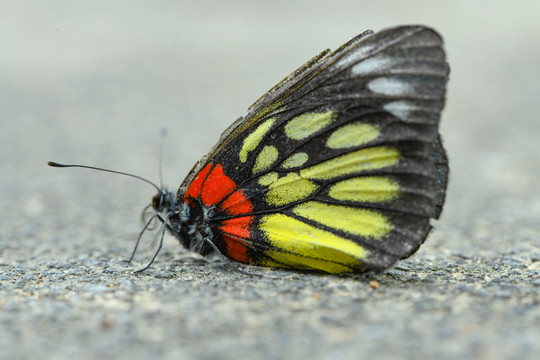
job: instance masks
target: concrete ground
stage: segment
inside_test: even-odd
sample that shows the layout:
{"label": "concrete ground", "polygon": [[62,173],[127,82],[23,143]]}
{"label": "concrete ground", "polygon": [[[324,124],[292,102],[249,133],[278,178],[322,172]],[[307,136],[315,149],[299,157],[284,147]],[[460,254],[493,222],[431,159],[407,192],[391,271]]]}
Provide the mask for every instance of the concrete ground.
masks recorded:
{"label": "concrete ground", "polygon": [[[294,1],[266,2],[190,2],[94,1],[86,3],[0,2],[0,198],[4,204],[0,209],[0,359],[192,359],[362,359],[418,358],[533,359],[540,353],[540,175],[539,33],[537,1],[520,1],[510,6],[504,1]],[[155,193],[151,187],[135,180],[76,169],[53,169],[46,166],[48,160],[89,164],[135,173],[157,181],[159,130],[168,127],[163,168],[165,182],[175,189],[194,163],[213,145],[221,131],[276,82],[326,47],[335,48],[359,32],[407,23],[434,25],[444,36],[452,71],[441,129],[451,159],[451,180],[445,210],[432,235],[415,256],[380,275],[335,276],[248,267],[259,276],[250,276],[233,270],[218,261],[208,261],[184,252],[174,239],[168,239],[154,266],[139,276],[131,273],[151,258],[151,237],[147,238],[132,265],[122,261],[129,256],[141,226],[140,213]]]}

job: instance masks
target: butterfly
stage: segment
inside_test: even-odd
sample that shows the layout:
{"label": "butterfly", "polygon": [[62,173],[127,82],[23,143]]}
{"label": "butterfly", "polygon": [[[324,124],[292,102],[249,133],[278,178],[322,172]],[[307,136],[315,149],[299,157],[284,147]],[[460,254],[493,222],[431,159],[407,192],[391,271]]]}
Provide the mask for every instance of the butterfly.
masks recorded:
{"label": "butterfly", "polygon": [[174,235],[185,248],[203,255],[218,254],[237,263],[335,273],[381,271],[416,252],[431,230],[430,219],[439,217],[444,203],[449,168],[438,127],[444,103],[449,70],[441,37],[432,29],[422,26],[400,26],[377,32],[367,31],[354,38],[335,51],[325,50],[276,85],[249,108],[246,116],[240,118],[224,131],[216,145],[192,169],[176,192],[153,185],[160,190],[152,199],[153,214],[144,226],[141,235],[156,217],[163,225],[159,246],[147,268],[152,264],[159,252],[166,231]]}

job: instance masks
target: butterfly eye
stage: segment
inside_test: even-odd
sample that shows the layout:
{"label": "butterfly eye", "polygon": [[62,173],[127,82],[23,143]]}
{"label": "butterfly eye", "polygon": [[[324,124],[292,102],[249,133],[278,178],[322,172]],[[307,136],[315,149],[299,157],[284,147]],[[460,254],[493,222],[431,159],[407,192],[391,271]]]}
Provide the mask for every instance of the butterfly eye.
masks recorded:
{"label": "butterfly eye", "polygon": [[158,212],[162,210],[162,206],[163,194],[160,192],[152,197],[152,207]]}

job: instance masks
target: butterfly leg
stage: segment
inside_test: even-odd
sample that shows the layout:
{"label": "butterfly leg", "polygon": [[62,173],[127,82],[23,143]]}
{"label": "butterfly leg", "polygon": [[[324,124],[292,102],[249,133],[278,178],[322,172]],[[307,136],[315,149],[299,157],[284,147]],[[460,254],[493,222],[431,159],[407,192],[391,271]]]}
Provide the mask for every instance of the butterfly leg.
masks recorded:
{"label": "butterfly leg", "polygon": [[129,264],[132,261],[135,255],[139,245],[141,239],[143,234],[148,228],[152,222],[156,217],[159,217],[159,213],[155,213],[147,220],[140,233],[138,237],[134,248],[132,253],[130,257],[127,261]]}
{"label": "butterfly leg", "polygon": [[[174,212],[168,212],[164,218],[157,212],[147,223],[143,229],[143,230],[139,236],[136,246],[137,247],[141,236],[144,231],[148,226],[151,220],[156,216],[162,223],[162,229],[159,243],[158,247],[153,256],[150,262],[144,267],[134,272],[137,274],[142,272],[149,268],[154,262],[162,247],[165,234],[166,228],[170,228],[168,221],[169,217],[175,214]],[[135,253],[136,247],[134,251]]]}

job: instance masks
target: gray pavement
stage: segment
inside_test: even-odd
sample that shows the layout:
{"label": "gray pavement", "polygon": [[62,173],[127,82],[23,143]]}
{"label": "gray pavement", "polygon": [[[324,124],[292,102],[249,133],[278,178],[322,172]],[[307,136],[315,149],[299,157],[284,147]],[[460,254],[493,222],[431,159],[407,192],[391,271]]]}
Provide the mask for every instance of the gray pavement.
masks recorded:
{"label": "gray pavement", "polygon": [[[187,2],[94,1],[86,4],[0,1],[0,200],[0,359],[147,359],[154,358],[173,359],[363,359],[420,358],[535,359],[540,352],[540,155],[538,18],[539,2],[521,1],[509,6],[503,1],[410,1],[344,1],[208,2],[198,5]],[[159,128],[168,127],[163,168],[166,185],[176,188],[192,166],[214,143],[222,130],[245,111],[249,105],[284,76],[326,47],[334,48],[361,31],[408,23],[421,23],[436,27],[444,36],[452,70],[442,128],[451,163],[451,180],[445,210],[429,239],[416,255],[382,274],[336,276],[247,267],[255,276],[238,273],[217,260],[207,260],[187,253],[170,237],[154,266],[140,276],[131,272],[150,260],[152,237],[146,238],[133,264],[125,264],[141,226],[140,213],[154,194],[146,184],[117,176],[74,169],[53,169],[46,166],[48,160],[83,163],[126,171],[157,180]]]}

